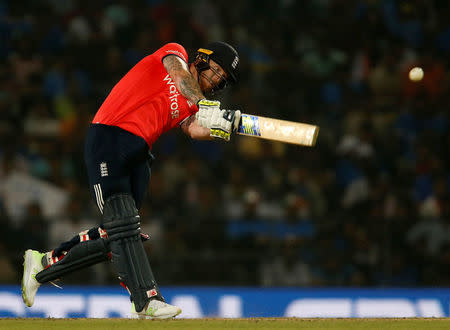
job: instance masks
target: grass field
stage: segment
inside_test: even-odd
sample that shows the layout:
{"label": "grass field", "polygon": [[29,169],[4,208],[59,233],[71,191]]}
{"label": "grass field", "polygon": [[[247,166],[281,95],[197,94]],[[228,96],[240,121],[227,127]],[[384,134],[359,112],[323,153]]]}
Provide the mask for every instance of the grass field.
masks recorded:
{"label": "grass field", "polygon": [[59,329],[93,329],[97,330],[110,329],[225,329],[409,329],[450,329],[450,318],[443,319],[431,318],[389,319],[309,319],[287,318],[264,318],[242,319],[185,319],[163,320],[141,320],[119,319],[21,319],[20,318],[0,319],[0,329],[44,330]]}

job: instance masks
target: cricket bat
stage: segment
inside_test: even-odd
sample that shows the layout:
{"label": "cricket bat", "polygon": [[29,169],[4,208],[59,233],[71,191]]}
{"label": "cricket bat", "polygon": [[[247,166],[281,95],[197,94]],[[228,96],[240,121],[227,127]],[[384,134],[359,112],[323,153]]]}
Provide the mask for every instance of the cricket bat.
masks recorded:
{"label": "cricket bat", "polygon": [[242,114],[237,134],[256,137],[271,140],[311,147],[315,145],[319,131],[319,127],[314,125],[263,117],[246,114]]}

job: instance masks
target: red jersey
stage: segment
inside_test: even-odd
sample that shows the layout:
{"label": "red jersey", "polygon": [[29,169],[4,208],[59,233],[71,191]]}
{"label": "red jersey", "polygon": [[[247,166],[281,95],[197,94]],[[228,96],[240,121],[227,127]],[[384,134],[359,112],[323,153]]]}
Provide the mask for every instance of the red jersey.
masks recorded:
{"label": "red jersey", "polygon": [[96,114],[92,122],[119,127],[145,139],[150,147],[161,134],[178,125],[185,119],[198,111],[198,107],[182,95],[177,89],[173,81],[164,67],[162,61],[165,56],[176,55],[186,62],[188,57],[185,48],[176,43],[169,43],[139,62],[116,84]]}

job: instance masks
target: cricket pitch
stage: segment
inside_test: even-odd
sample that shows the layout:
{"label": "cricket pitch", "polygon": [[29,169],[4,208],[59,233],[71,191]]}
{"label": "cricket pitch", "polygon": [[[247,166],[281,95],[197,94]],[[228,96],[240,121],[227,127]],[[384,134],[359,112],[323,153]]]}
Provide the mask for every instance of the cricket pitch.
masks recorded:
{"label": "cricket pitch", "polygon": [[97,330],[108,329],[195,329],[450,329],[450,318],[415,318],[363,319],[359,318],[347,319],[325,319],[277,318],[260,318],[230,319],[216,318],[194,319],[152,320],[118,319],[64,319],[20,318],[5,318],[0,320],[0,329],[42,330],[63,329],[93,329]]}

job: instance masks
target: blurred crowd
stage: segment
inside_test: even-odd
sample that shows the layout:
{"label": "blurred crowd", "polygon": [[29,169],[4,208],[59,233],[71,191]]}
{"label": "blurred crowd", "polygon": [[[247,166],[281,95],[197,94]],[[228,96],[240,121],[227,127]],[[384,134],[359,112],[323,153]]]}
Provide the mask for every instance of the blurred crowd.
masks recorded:
{"label": "blurred crowd", "polygon": [[[141,211],[144,232],[151,234],[146,246],[153,269],[160,285],[361,286],[450,286],[450,6],[446,0],[315,0],[246,1],[204,0],[189,1],[135,0],[8,0],[0,2],[0,220],[2,227],[0,245],[0,283],[19,283],[23,251],[28,248],[50,250],[80,231],[97,225],[101,218],[89,193],[83,158],[84,134],[93,116],[115,83],[139,60],[168,42],[180,42],[190,54],[209,41],[224,40],[235,46],[241,55],[240,84],[216,96],[225,107],[242,109],[246,113],[317,124],[321,129],[316,147],[308,148],[237,136],[230,143],[194,142],[176,130],[165,135],[153,146],[154,161],[148,196]],[[117,283],[111,268],[105,263],[70,277],[65,281],[87,284]],[[423,68],[424,78],[414,83],[407,74],[415,65]]]}

